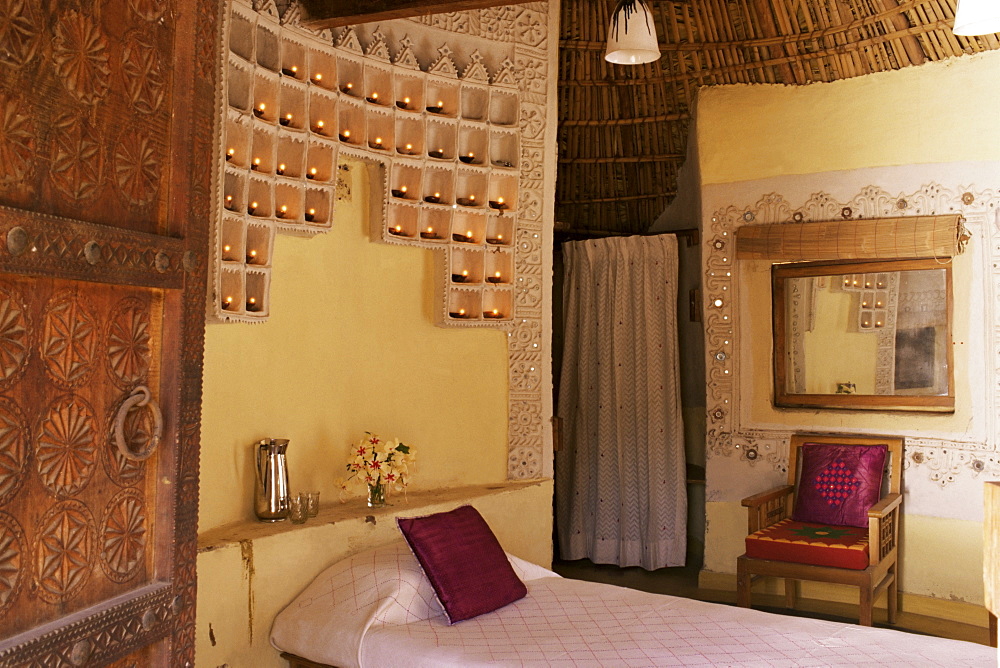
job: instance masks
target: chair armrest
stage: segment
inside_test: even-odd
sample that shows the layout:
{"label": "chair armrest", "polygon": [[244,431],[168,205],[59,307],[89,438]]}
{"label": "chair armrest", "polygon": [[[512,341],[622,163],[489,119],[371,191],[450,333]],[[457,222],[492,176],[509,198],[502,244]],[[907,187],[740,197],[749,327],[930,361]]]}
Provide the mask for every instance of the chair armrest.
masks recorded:
{"label": "chair armrest", "polygon": [[902,499],[902,495],[897,493],[891,493],[882,498],[882,499],[868,510],[868,518],[881,519],[901,504]]}
{"label": "chair armrest", "polygon": [[749,508],[757,507],[777,498],[790,494],[794,491],[793,485],[785,485],[742,499],[742,505]]}
{"label": "chair armrest", "polygon": [[883,498],[868,511],[869,557],[871,566],[881,563],[885,559],[893,554],[896,549],[900,507],[903,495],[896,493],[890,493]]}
{"label": "chair armrest", "polygon": [[776,523],[790,516],[791,512],[791,501],[795,486],[785,485],[742,499],[742,505],[748,508],[748,533],[752,534]]}

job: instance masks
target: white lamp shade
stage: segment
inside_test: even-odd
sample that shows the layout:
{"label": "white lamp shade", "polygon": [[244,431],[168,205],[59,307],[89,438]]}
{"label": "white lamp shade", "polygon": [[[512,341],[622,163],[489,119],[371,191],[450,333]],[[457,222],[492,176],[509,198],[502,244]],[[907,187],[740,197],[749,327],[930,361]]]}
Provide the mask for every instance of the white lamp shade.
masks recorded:
{"label": "white lamp shade", "polygon": [[640,64],[656,61],[660,56],[653,17],[644,0],[632,0],[624,2],[619,2],[616,14],[609,27],[607,49],[604,57],[609,62],[621,64]]}
{"label": "white lamp shade", "polygon": [[1000,0],[959,0],[957,7],[953,33],[957,35],[972,36],[1000,33]]}

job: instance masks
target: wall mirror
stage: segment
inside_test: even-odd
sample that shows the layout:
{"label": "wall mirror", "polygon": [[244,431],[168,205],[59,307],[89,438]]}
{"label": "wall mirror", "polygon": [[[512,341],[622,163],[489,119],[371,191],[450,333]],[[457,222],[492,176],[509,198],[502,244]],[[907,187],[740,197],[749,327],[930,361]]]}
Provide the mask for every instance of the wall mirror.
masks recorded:
{"label": "wall mirror", "polygon": [[848,263],[804,263],[773,265],[772,288],[775,406],[820,408],[954,412],[954,384],[952,350],[952,267],[934,259]]}

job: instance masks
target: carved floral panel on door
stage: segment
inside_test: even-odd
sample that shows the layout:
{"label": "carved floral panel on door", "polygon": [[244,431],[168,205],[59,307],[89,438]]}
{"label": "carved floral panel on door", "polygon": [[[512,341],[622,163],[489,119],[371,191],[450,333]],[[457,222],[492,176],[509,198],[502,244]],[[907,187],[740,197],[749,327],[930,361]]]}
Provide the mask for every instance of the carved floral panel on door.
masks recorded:
{"label": "carved floral panel on door", "polygon": [[0,5],[0,65],[4,66],[0,86],[0,184],[18,186],[0,191],[0,203],[22,209],[153,232],[163,222],[167,189],[162,187],[168,147],[163,129],[170,126],[169,95],[175,26],[166,4],[149,0],[124,0],[101,2],[62,2],[50,10],[42,3],[29,0],[1,0]]}
{"label": "carved floral panel on door", "polygon": [[[148,582],[153,572],[155,521],[148,502],[157,456],[144,461],[122,455],[114,438],[115,419],[137,384],[157,388],[159,342],[157,336],[163,301],[148,290],[119,287],[112,292],[97,284],[7,277],[0,281],[0,618],[11,633],[18,633]],[[155,428],[150,410],[126,410],[124,424],[126,447],[139,452],[147,447]]]}

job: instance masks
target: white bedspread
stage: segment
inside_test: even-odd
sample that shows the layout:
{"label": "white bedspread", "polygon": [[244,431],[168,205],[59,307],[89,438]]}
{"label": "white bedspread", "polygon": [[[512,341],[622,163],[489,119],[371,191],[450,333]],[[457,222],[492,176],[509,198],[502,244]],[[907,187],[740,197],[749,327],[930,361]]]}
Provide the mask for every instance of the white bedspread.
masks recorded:
{"label": "white bedspread", "polygon": [[997,666],[996,650],[981,645],[887,630],[786,616],[563,578],[543,568],[510,556],[512,565],[529,590],[526,597],[499,610],[449,626],[427,578],[406,545],[401,541],[346,558],[325,570],[276,617],[270,639],[275,647],[314,661],[346,668],[400,668],[500,666],[574,667],[733,666],[763,667],[854,666],[910,667],[915,666]]}
{"label": "white bedspread", "polygon": [[529,596],[498,611],[450,626],[440,617],[405,624],[372,627],[361,644],[362,667],[517,666],[560,667],[593,666],[636,667],[665,666],[765,666],[770,667],[839,666],[948,666],[996,666],[996,650],[985,646],[882,629],[785,616],[557,577],[527,581]]}

